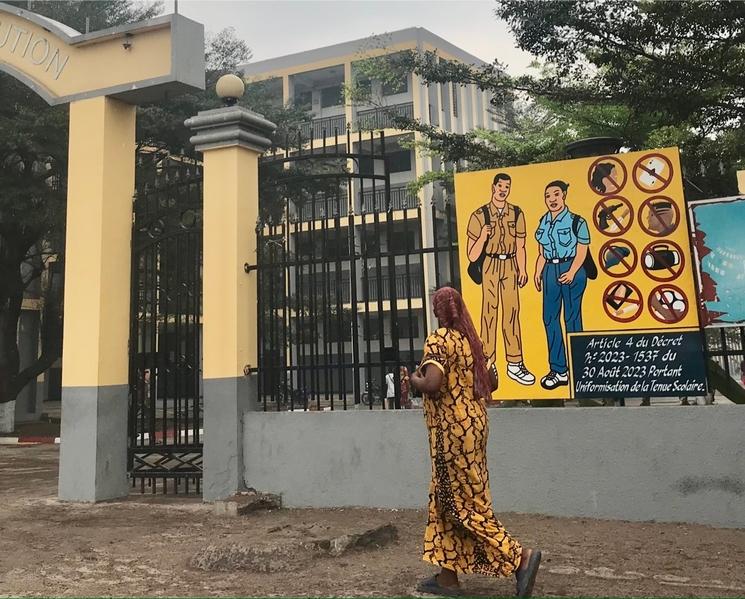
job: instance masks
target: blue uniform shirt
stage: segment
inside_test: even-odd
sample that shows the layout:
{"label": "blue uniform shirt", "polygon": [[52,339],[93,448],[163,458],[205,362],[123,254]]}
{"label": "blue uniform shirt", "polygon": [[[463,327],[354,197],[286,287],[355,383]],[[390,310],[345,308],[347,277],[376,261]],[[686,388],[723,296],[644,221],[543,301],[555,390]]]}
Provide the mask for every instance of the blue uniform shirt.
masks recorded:
{"label": "blue uniform shirt", "polygon": [[590,237],[588,225],[584,218],[580,217],[576,236],[574,232],[573,221],[575,217],[566,206],[559,215],[553,220],[549,211],[541,219],[535,237],[543,249],[545,259],[566,259],[576,255],[576,247],[578,243],[589,245]]}

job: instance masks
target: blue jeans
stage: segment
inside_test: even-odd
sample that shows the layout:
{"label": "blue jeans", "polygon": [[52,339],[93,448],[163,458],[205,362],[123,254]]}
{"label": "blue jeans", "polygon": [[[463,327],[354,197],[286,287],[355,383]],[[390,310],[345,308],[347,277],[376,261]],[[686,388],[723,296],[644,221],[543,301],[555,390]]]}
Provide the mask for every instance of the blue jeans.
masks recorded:
{"label": "blue jeans", "polygon": [[563,311],[566,333],[579,332],[583,330],[582,321],[582,298],[587,285],[587,278],[584,268],[581,266],[570,286],[558,283],[558,278],[569,270],[571,262],[557,264],[547,263],[542,274],[543,300],[543,320],[547,337],[550,369],[558,373],[564,373],[568,371],[564,337],[560,320],[563,305]]}

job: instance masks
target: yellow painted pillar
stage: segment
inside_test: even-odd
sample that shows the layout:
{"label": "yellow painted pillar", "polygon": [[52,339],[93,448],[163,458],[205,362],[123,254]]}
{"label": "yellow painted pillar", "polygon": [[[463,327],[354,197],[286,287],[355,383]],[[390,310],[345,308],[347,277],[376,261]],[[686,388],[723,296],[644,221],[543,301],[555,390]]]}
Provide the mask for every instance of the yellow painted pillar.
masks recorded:
{"label": "yellow painted pillar", "polygon": [[63,375],[59,497],[64,500],[96,501],[126,496],[128,492],[127,474],[128,350],[129,331],[132,205],[135,162],[135,106],[106,96],[71,102],[65,272]]}
{"label": "yellow painted pillar", "polygon": [[186,125],[197,132],[191,141],[203,153],[204,175],[203,250],[203,297],[204,467],[203,496],[206,501],[225,498],[245,488],[243,466],[242,420],[245,412],[256,408],[256,377],[244,374],[245,368],[256,368],[258,360],[257,316],[257,271],[245,272],[244,264],[256,264],[256,226],[258,218],[258,159],[270,144],[269,137],[276,126],[259,115],[242,107],[232,106],[203,112],[186,121]]}

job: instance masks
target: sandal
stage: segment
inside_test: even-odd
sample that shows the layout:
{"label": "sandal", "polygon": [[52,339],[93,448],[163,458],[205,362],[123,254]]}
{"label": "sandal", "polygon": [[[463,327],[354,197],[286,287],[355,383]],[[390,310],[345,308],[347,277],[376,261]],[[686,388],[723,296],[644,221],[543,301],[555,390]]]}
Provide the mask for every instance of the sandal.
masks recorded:
{"label": "sandal", "polygon": [[516,597],[527,598],[531,597],[533,588],[540,564],[542,555],[540,550],[532,550],[527,566],[524,569],[520,568],[516,573],[517,584],[516,587]]}
{"label": "sandal", "polygon": [[420,582],[415,589],[418,591],[424,593],[442,596],[455,597],[463,596],[463,592],[460,588],[452,587],[445,587],[439,584],[437,580],[437,575],[432,576],[432,577]]}

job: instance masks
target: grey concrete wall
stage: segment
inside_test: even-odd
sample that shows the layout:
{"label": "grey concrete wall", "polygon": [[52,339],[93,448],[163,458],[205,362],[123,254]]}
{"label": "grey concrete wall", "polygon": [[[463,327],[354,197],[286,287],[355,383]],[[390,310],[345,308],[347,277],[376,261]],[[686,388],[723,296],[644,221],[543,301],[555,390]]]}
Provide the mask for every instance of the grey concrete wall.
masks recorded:
{"label": "grey concrete wall", "polygon": [[242,461],[243,453],[242,415],[251,414],[256,407],[256,377],[247,377],[243,376],[204,380],[205,400],[204,406],[203,465],[203,497],[206,502],[224,499],[244,489],[243,478],[244,466]]}
{"label": "grey concrete wall", "polygon": [[61,435],[58,493],[59,500],[93,502],[128,496],[129,490],[127,471],[127,448],[128,384],[97,387],[65,387],[62,392]]}
{"label": "grey concrete wall", "polygon": [[[745,408],[734,406],[668,407],[505,409],[491,409],[488,457],[495,510],[503,511],[646,521],[692,522],[729,527],[745,527]],[[424,507],[431,471],[423,413],[416,410],[392,412],[244,413],[244,457],[246,485],[281,494],[287,507],[367,506],[389,508]]]}

